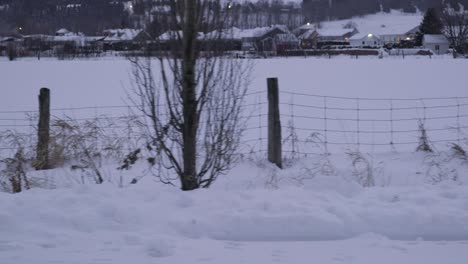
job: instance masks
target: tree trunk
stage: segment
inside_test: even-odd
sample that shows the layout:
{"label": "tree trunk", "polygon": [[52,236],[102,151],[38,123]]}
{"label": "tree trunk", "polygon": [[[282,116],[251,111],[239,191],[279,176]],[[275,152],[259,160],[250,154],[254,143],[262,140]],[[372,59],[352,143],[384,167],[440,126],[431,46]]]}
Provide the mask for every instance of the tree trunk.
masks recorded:
{"label": "tree trunk", "polygon": [[196,20],[196,0],[184,0],[184,4],[183,45],[182,70],[183,86],[182,92],[183,102],[183,114],[184,118],[183,135],[183,156],[184,170],[183,175],[181,178],[182,190],[191,190],[199,188],[199,184],[197,180],[196,163],[196,156],[197,152],[196,145],[197,132],[198,128],[197,110],[195,74],[196,64],[196,39],[197,35]]}

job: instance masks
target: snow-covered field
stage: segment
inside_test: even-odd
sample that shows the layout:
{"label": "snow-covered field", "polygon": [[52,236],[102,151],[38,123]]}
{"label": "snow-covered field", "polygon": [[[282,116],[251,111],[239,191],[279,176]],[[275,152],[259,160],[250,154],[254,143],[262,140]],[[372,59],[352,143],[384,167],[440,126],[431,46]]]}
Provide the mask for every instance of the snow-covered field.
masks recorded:
{"label": "snow-covered field", "polygon": [[[354,59],[344,56],[331,59],[321,58],[278,58],[254,60],[255,67],[252,76],[251,92],[266,90],[266,77],[278,77],[281,91],[301,92],[331,96],[395,98],[400,97],[414,98],[429,97],[444,97],[467,96],[468,92],[463,85],[465,71],[468,64],[468,60],[454,60],[449,57],[436,56],[431,59],[425,57],[387,58],[380,60],[374,57]],[[0,99],[0,110],[13,110],[36,109],[36,97],[40,87],[52,88],[52,104],[53,108],[110,105],[122,105],[126,96],[124,90],[130,86],[129,79],[130,75],[129,62],[123,59],[81,60],[66,61],[26,59],[12,62],[0,60],[1,87],[3,93]]]}
{"label": "snow-covered field", "polygon": [[[146,170],[142,164],[120,175],[115,164],[107,164],[102,169],[107,182],[103,185],[79,184],[80,180],[67,169],[31,173],[30,177],[44,179],[56,189],[34,189],[15,195],[0,193],[0,264],[44,263],[310,263],[441,263],[464,264],[468,257],[468,163],[463,157],[453,155],[446,145],[440,143],[437,154],[414,153],[403,147],[392,153],[363,151],[367,161],[353,166],[350,157],[339,151],[329,156],[315,155],[286,162],[285,170],[279,170],[259,158],[245,159],[210,189],[184,193],[173,187],[157,183],[155,177],[147,175],[137,185],[128,185],[131,179],[140,175]],[[311,58],[271,59],[255,61],[250,92],[266,90],[266,77],[278,77],[281,91],[307,94],[359,98],[407,98],[468,97],[464,75],[468,66],[468,60],[454,60],[442,57],[424,58],[359,58],[338,57],[333,59]],[[36,109],[37,92],[40,87],[52,88],[52,108],[125,105],[125,88],[130,86],[128,61],[118,59],[89,61],[22,60],[13,62],[0,61],[0,130],[21,121],[2,120],[24,117],[24,112],[10,112]],[[313,100],[301,95],[281,94],[285,103],[314,104]],[[87,109],[86,115],[121,115],[126,109]],[[359,177],[370,171],[375,187],[362,187],[366,180]],[[294,115],[309,115],[311,110],[294,108]],[[297,126],[314,126],[306,120],[293,119]],[[84,112],[68,109],[67,115],[78,117]],[[448,124],[435,122],[431,126],[448,126],[457,120],[448,120]],[[453,110],[439,109],[443,115],[453,115]],[[289,115],[290,106],[282,105],[282,111]],[[119,176],[124,179],[123,187],[118,187]],[[361,107],[379,107],[362,102]],[[460,119],[461,124],[468,124],[468,119]],[[468,110],[466,106],[459,111],[466,114]],[[427,116],[440,114],[435,110]]]}

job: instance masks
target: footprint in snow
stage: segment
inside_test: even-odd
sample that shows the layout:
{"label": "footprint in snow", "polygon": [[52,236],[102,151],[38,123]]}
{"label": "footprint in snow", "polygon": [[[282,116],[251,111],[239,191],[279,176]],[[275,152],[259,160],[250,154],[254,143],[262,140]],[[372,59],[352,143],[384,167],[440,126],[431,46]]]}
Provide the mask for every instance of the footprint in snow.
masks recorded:
{"label": "footprint in snow", "polygon": [[148,256],[155,258],[159,258],[171,256],[173,255],[174,247],[165,241],[161,240],[154,240],[150,242],[149,242],[147,246],[146,247],[146,252]]}
{"label": "footprint in snow", "polygon": [[273,261],[276,262],[281,262],[285,259],[284,252],[281,250],[275,249],[277,250],[273,250],[271,254],[272,258]]}
{"label": "footprint in snow", "polygon": [[236,250],[238,250],[242,247],[242,243],[234,241],[228,241],[230,242],[226,242],[224,246],[225,249]]}

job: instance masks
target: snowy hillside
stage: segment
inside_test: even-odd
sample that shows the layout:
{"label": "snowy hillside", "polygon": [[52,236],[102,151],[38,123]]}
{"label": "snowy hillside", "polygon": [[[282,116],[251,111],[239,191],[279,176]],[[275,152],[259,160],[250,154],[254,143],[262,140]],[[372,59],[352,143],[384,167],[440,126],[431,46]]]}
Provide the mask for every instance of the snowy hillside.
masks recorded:
{"label": "snowy hillside", "polygon": [[[404,13],[393,9],[390,13],[379,12],[379,13],[356,17],[342,20],[328,21],[321,22],[319,26],[319,33],[326,36],[342,35],[344,27],[354,27],[359,31],[359,35],[375,34],[382,35],[403,34],[413,29],[421,24],[423,18],[423,14],[417,13],[416,14]],[[314,27],[317,25],[311,24],[309,25],[304,25],[303,28]]]}

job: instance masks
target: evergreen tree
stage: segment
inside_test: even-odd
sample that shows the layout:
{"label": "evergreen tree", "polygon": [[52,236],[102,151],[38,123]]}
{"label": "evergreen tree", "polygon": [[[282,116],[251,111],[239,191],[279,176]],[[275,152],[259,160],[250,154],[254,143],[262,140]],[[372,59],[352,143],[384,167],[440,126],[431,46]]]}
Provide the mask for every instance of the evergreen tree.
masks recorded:
{"label": "evergreen tree", "polygon": [[442,34],[443,29],[443,25],[436,9],[434,8],[429,8],[426,12],[424,16],[423,20],[419,28],[419,30],[416,36],[416,44],[417,46],[421,46],[423,37],[425,34]]}

